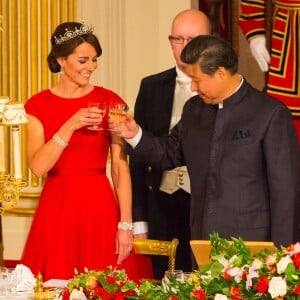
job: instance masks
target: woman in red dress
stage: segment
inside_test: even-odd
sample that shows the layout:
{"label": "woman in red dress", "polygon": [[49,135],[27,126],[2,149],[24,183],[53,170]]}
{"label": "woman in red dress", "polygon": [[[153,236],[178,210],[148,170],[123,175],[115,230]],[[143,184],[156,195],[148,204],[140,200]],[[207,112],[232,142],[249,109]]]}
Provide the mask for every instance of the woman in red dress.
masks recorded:
{"label": "woman in red dress", "polygon": [[[25,105],[29,121],[27,125],[27,149],[29,166],[33,173],[39,177],[48,175],[41,194],[34,218],[23,253],[22,263],[28,266],[34,274],[41,272],[45,281],[52,278],[69,279],[74,275],[74,269],[82,273],[86,268],[90,270],[101,270],[111,266],[125,269],[130,279],[152,278],[152,271],[149,258],[133,253],[132,248],[133,244],[131,198],[131,179],[122,140],[107,129],[107,112],[102,119],[99,108],[89,106],[90,99],[108,107],[113,103],[125,103],[116,93],[102,87],[90,85],[90,77],[97,67],[97,60],[102,53],[101,46],[91,27],[75,22],[65,22],[57,27],[51,38],[51,51],[48,57],[48,65],[51,72],[61,74],[58,84],[51,89],[44,90],[30,98]],[[110,154],[112,185],[106,175],[106,167],[109,150]],[[100,122],[103,130],[90,130],[91,125],[96,127]]]}

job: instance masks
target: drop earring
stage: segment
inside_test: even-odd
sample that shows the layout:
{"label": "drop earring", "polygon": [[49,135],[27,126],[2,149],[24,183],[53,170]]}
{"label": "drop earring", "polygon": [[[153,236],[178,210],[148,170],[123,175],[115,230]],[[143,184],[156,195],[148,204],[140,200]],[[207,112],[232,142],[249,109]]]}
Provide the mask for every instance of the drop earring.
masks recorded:
{"label": "drop earring", "polygon": [[60,74],[62,77],[65,73],[64,74],[64,69],[61,65],[60,70]]}

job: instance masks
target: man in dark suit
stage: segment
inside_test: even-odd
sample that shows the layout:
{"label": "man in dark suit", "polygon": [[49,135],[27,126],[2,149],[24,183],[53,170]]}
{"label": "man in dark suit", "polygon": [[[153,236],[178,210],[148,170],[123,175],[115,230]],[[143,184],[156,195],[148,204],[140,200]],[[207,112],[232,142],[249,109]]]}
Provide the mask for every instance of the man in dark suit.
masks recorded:
{"label": "man in dark suit", "polygon": [[186,63],[184,71],[192,80],[191,89],[199,93],[185,104],[181,119],[168,136],[163,138],[156,137],[140,128],[131,116],[118,125],[119,134],[132,146],[131,157],[155,166],[168,169],[185,164],[189,172],[191,184],[191,202],[190,219],[192,239],[208,239],[211,232],[215,231],[225,238],[232,236],[241,237],[245,240],[272,241],[277,245],[288,245],[297,241],[297,227],[299,223],[300,169],[299,145],[295,128],[292,121],[291,113],[285,105],[249,85],[238,72],[238,59],[231,46],[224,40],[211,36],[198,36],[188,43],[181,53],[181,60]]}
{"label": "man in dark suit", "polygon": [[[185,271],[191,271],[190,227],[189,223],[190,201],[190,184],[186,167],[182,167],[163,172],[160,167],[155,167],[151,165],[136,161],[133,156],[130,162],[133,190],[133,212],[135,237],[169,240],[175,237],[179,239],[179,245],[177,249],[176,268]],[[170,129],[177,123],[181,116],[183,103],[197,93],[190,92],[190,79],[182,71],[182,63],[180,59],[181,51],[190,39],[201,34],[210,34],[210,24],[208,18],[203,12],[193,9],[188,9],[177,14],[173,21],[169,38],[175,60],[177,66],[160,73],[142,79],[135,106],[134,116],[138,123],[146,130],[157,136],[167,135]],[[156,256],[152,258],[155,279],[161,279],[167,266],[167,257]]]}

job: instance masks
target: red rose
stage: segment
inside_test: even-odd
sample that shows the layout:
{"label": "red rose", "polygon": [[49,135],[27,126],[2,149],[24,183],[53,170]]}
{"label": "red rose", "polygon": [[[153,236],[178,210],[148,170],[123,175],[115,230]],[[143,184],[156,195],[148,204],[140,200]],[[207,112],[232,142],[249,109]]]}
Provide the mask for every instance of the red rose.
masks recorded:
{"label": "red rose", "polygon": [[200,300],[205,300],[206,298],[205,291],[203,290],[196,290],[192,292],[192,296],[195,297]]}
{"label": "red rose", "polygon": [[235,300],[245,300],[245,298],[243,297],[237,296],[233,296],[232,299]]}
{"label": "red rose", "polygon": [[101,299],[106,300],[111,298],[108,297],[110,297],[109,293],[103,288],[99,288],[98,290],[97,288],[97,294],[94,294],[95,297],[99,297]]}
{"label": "red rose", "polygon": [[247,278],[247,274],[248,276],[247,272],[243,271],[242,273],[242,277],[241,275],[242,280],[246,280]]}
{"label": "red rose", "polygon": [[300,295],[300,285],[297,285],[294,292],[295,292],[296,295]]}
{"label": "red rose", "polygon": [[234,298],[235,297],[236,297],[240,294],[241,288],[236,287],[232,286],[230,290],[230,297]]}
{"label": "red rose", "polygon": [[300,269],[300,253],[297,253],[295,254],[290,258],[294,261],[293,262],[296,269]]}
{"label": "red rose", "polygon": [[269,285],[269,281],[268,278],[264,277],[265,276],[260,276],[260,280],[259,281],[256,285],[256,289],[259,293],[263,293],[262,294],[267,292],[268,290]]}
{"label": "red rose", "polygon": [[104,288],[99,286],[97,286],[93,291],[94,298],[95,297],[100,297],[106,294],[106,292]]}
{"label": "red rose", "polygon": [[225,280],[229,282],[230,281],[232,280],[232,276],[228,273],[228,270],[225,270],[224,272],[224,276]]}
{"label": "red rose", "polygon": [[65,288],[62,294],[63,298],[62,296],[62,300],[69,300],[70,296],[70,292],[66,289]]}
{"label": "red rose", "polygon": [[114,297],[114,298],[111,299],[120,300],[125,300],[127,295],[122,293],[117,293]]}
{"label": "red rose", "polygon": [[116,282],[116,278],[112,276],[108,276],[110,275],[106,276],[106,281],[111,284],[115,284]]}

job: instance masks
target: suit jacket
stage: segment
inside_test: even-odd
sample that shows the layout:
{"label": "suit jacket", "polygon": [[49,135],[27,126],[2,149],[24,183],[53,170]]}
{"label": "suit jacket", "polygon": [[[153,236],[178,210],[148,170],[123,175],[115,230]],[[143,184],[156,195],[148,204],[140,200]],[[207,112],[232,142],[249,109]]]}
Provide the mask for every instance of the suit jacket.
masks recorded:
{"label": "suit jacket", "polygon": [[144,131],[142,138],[131,154],[131,158],[167,169],[186,164],[189,172],[191,183],[191,210],[190,219],[192,239],[208,239],[211,232],[215,231],[225,238],[232,236],[239,236],[246,240],[272,240],[278,245],[287,245],[297,240],[297,227],[299,223],[300,173],[299,145],[289,110],[281,103],[251,87],[248,83],[244,82],[239,90],[224,102],[224,108],[218,110],[217,106],[205,104],[198,96],[193,97],[186,103],[181,120],[172,130],[171,134],[164,138],[158,138]]}
{"label": "suit jacket", "polygon": [[[171,117],[176,76],[176,71],[175,67],[162,72],[142,79],[135,106],[134,116],[136,121],[146,130],[157,136],[168,135]],[[136,161],[134,157],[131,157],[129,162],[132,180],[133,190],[133,217],[134,221],[149,221],[149,232],[151,236],[153,234],[158,238],[161,231],[167,230],[167,224],[163,225],[164,219],[158,195],[162,175],[162,171],[159,167],[155,168],[141,161]]]}

